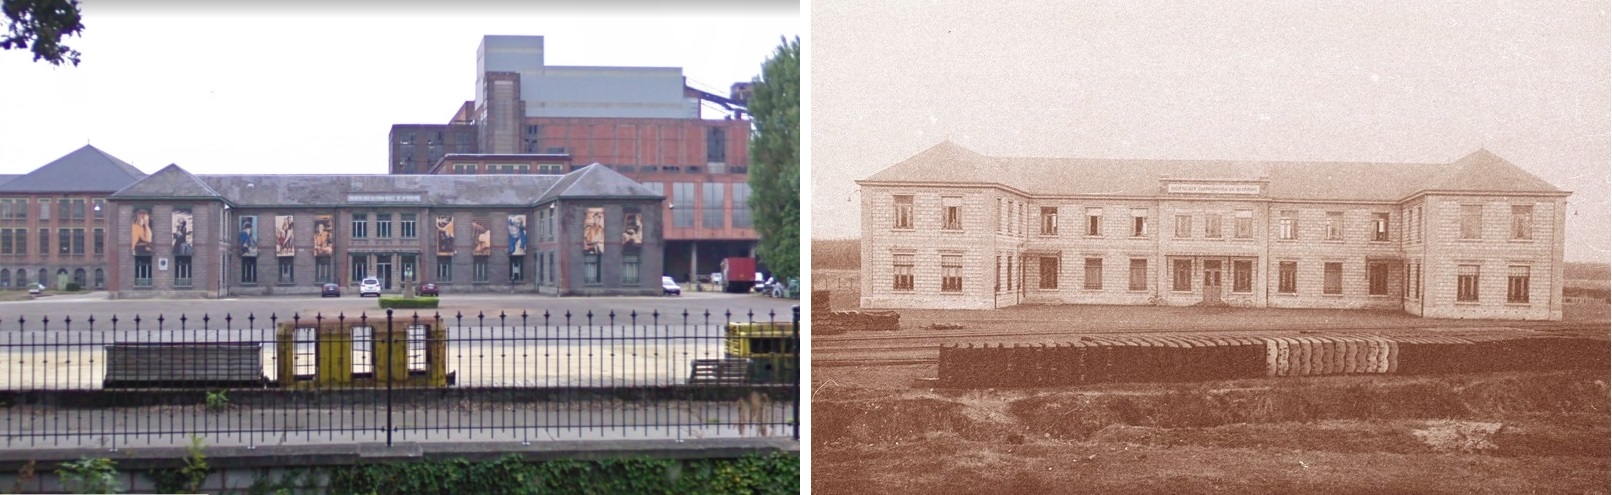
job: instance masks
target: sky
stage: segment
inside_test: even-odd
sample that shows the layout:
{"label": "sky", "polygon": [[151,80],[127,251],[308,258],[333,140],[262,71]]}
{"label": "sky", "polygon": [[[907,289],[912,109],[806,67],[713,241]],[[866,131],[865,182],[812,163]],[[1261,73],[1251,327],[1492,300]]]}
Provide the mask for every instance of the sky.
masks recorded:
{"label": "sky", "polygon": [[388,133],[392,124],[445,124],[464,101],[474,99],[476,51],[483,35],[544,35],[546,65],[680,67],[692,86],[726,96],[730,84],[753,79],[784,37],[804,35],[798,3],[708,1],[674,8],[643,2],[609,1],[545,8],[488,0],[441,2],[288,1],[217,4],[200,0],[113,1],[85,0],[82,37],[67,38],[65,43],[83,53],[81,65],[54,67],[21,50],[0,51],[0,173],[23,174],[89,143],[150,173],[174,162],[194,173],[387,173]]}
{"label": "sky", "polygon": [[1549,6],[1518,2],[1033,2],[1003,6],[993,2],[942,0],[920,9],[874,1],[819,1],[811,4],[810,85],[811,238],[821,239],[857,237],[860,199],[854,182],[947,139],[985,155],[1106,158],[1447,163],[1482,147],[1574,195],[1568,198],[1566,260],[1609,261],[1609,170],[1612,166],[1609,138],[1609,22],[1606,2],[1559,2]]}

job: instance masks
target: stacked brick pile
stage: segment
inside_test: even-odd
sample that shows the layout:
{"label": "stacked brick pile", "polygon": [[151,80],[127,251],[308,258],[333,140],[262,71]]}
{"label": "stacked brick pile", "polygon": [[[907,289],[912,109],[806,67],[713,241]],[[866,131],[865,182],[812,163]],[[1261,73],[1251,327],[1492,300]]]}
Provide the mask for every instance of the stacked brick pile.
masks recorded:
{"label": "stacked brick pile", "polygon": [[894,331],[899,329],[899,314],[892,311],[832,311],[829,301],[830,291],[812,291],[811,298],[812,322],[815,333],[819,335],[829,335],[853,331]]}
{"label": "stacked brick pile", "polygon": [[1602,369],[1608,367],[1609,341],[1577,338],[1430,337],[1333,336],[1249,337],[1195,335],[1191,336],[1121,336],[1083,337],[1077,341],[1045,344],[941,345],[938,378],[945,386],[970,388],[1059,386],[1116,382],[1169,382],[1262,377],[1361,374],[1419,374],[1583,368]]}

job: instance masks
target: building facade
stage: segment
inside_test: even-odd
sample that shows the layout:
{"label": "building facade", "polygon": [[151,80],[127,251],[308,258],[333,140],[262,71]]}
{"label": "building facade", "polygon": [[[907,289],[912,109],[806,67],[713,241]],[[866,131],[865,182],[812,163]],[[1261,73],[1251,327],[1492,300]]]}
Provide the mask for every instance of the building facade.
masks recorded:
{"label": "building facade", "polygon": [[114,298],[194,297],[199,298],[281,294],[318,294],[323,283],[336,283],[353,290],[366,277],[379,278],[385,292],[399,293],[405,285],[433,281],[445,292],[508,292],[556,295],[659,295],[663,243],[659,226],[663,197],[598,164],[560,175],[194,175],[173,164],[110,195],[107,221],[112,237],[108,285]]}
{"label": "building facade", "polygon": [[[635,67],[553,66],[545,64],[542,36],[485,36],[477,51],[476,100],[463,102],[447,124],[397,124],[390,131],[389,171],[394,174],[463,174],[478,170],[511,170],[525,163],[533,174],[542,166],[556,165],[569,172],[597,162],[658,191],[668,199],[664,220],[666,272],[682,280],[717,271],[722,257],[753,256],[759,238],[750,219],[748,177],[750,122],[743,117],[750,88],[747,82],[734,84],[726,97],[689,87],[680,67]],[[721,119],[701,118],[701,105],[718,105],[730,112]]]}
{"label": "building facade", "polygon": [[861,306],[869,308],[938,308],[989,309],[1024,304],[1230,305],[1249,307],[1395,309],[1426,317],[1560,320],[1566,193],[1484,149],[1447,164],[1302,163],[991,158],[945,141],[862,181]]}
{"label": "building facade", "polygon": [[70,283],[86,289],[98,290],[107,287],[108,230],[106,197],[145,177],[139,169],[92,146],[87,145],[26,174],[0,176],[0,289],[23,288],[38,283],[57,290],[66,289]]}

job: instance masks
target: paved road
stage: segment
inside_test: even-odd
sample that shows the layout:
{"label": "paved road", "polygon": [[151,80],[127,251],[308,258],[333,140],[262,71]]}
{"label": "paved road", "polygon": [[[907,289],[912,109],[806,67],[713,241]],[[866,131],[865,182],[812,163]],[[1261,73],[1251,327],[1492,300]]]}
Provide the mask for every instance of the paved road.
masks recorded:
{"label": "paved road", "polygon": [[[58,409],[15,407],[0,410],[1,449],[182,447],[189,444],[191,434],[202,436],[208,446],[265,446],[385,442],[386,413],[383,405],[367,405],[333,409],[233,409],[213,412],[200,407],[97,409]],[[677,440],[791,435],[792,405],[783,402],[755,405],[726,402],[661,402],[644,404],[557,403],[438,406],[408,409],[399,407],[392,413],[393,442],[462,442],[513,443],[576,440]]]}

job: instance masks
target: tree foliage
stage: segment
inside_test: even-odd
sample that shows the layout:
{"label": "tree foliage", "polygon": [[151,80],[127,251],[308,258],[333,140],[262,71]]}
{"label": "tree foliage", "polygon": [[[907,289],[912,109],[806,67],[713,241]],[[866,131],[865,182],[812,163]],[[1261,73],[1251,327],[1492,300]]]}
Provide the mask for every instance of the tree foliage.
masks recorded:
{"label": "tree foliage", "polygon": [[753,81],[753,94],[749,102],[753,127],[750,143],[751,162],[749,180],[753,192],[749,199],[760,241],[759,254],[776,278],[782,280],[799,276],[800,175],[799,171],[800,111],[800,95],[799,74],[800,46],[798,37],[793,40],[783,39],[776,52],[762,65],[762,74]]}
{"label": "tree foliage", "polygon": [[0,49],[31,49],[35,62],[42,60],[57,66],[69,61],[76,67],[80,61],[80,52],[60,43],[64,37],[78,35],[83,29],[78,0],[0,0],[0,12],[5,16],[6,32],[0,40]]}

